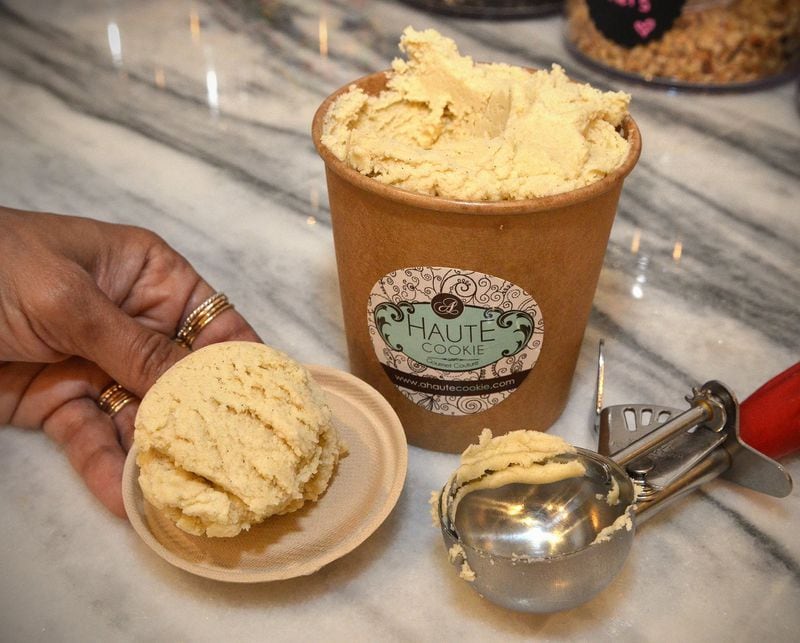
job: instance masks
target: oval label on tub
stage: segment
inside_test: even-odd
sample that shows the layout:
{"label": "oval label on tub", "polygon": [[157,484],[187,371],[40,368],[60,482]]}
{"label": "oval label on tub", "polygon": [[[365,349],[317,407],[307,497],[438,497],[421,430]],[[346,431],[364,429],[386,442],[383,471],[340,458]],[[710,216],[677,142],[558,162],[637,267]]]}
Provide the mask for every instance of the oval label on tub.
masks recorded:
{"label": "oval label on tub", "polygon": [[376,356],[390,379],[407,398],[431,412],[447,415],[467,415],[485,411],[507,398],[524,380],[537,361],[542,345],[544,326],[539,306],[530,294],[512,283],[491,275],[462,269],[442,267],[408,267],[387,274],[373,286],[368,303],[368,328]]}

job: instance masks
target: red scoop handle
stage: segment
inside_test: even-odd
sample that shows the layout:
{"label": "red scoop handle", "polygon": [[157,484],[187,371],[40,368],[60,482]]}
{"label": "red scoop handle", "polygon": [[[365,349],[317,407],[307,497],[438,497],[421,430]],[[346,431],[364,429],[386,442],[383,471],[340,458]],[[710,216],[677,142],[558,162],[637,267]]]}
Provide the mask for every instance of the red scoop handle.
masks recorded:
{"label": "red scoop handle", "polygon": [[740,436],[744,442],[771,458],[779,458],[800,449],[800,361],[793,366],[775,377],[759,388],[740,405]]}

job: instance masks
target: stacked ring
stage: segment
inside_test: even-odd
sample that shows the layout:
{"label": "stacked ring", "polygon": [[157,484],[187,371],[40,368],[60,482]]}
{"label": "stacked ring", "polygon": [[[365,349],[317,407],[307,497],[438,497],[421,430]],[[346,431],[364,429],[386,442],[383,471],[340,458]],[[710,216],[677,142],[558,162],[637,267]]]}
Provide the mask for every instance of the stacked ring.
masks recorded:
{"label": "stacked ring", "polygon": [[191,349],[196,338],[201,331],[222,312],[233,307],[224,293],[218,292],[209,297],[190,313],[179,329],[175,337],[175,341],[187,348]]}
{"label": "stacked ring", "polygon": [[113,417],[129,403],[138,399],[132,394],[116,382],[112,382],[102,390],[97,400],[98,407],[104,412]]}

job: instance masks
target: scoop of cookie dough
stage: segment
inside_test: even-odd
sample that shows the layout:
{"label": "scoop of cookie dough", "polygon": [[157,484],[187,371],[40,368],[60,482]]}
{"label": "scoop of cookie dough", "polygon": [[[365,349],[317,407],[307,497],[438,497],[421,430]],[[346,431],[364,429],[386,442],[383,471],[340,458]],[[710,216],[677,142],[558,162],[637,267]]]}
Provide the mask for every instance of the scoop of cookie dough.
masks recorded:
{"label": "scoop of cookie dough", "polygon": [[[513,483],[546,484],[584,475],[586,471],[584,465],[578,460],[556,461],[557,456],[576,453],[576,448],[557,436],[532,430],[518,430],[494,437],[489,429],[484,429],[480,435],[478,443],[470,445],[462,454],[459,466],[456,470],[451,483],[456,486],[456,492],[451,500],[449,490],[442,496],[442,502],[450,503],[443,509],[454,522],[457,508],[464,496],[480,489],[495,489]],[[432,511],[436,511],[436,507],[432,505]]]}
{"label": "scoop of cookie dough", "polygon": [[262,344],[247,342],[224,342],[196,350],[164,373],[143,398],[136,417],[134,438],[140,470],[139,483],[146,500],[170,517],[180,529],[196,535],[233,536],[272,515],[298,510],[308,500],[317,500],[326,489],[343,450],[322,393],[305,368],[281,352]]}

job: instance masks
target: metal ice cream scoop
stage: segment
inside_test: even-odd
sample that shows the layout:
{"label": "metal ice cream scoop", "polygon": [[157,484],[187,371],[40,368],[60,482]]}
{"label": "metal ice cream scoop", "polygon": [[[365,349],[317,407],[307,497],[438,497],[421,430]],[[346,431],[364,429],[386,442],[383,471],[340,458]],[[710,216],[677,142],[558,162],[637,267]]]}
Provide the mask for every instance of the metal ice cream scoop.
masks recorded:
{"label": "metal ice cream scoop", "polygon": [[477,489],[462,495],[453,513],[451,504],[458,490],[452,477],[438,498],[438,521],[452,562],[471,583],[475,590],[491,601],[513,610],[544,613],[569,609],[588,601],[611,581],[623,565],[633,541],[635,525],[702,484],[720,475],[741,485],[780,498],[791,493],[792,479],[781,465],[743,443],[739,437],[739,406],[733,393],[721,383],[711,380],[687,397],[690,407],[685,411],[650,405],[620,405],[606,408],[601,412],[599,454],[583,448],[555,459],[577,459],[585,466],[585,475],[546,484],[509,484],[495,489]]}

